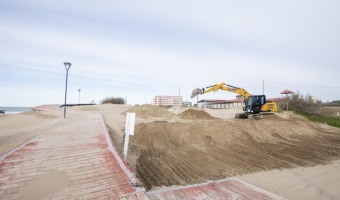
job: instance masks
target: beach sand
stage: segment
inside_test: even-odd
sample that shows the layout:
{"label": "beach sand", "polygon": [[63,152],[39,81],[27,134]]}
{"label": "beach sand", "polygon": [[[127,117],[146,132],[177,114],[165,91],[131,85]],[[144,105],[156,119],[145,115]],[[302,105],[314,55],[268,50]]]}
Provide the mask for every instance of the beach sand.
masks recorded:
{"label": "beach sand", "polygon": [[294,200],[335,200],[340,198],[340,192],[339,188],[340,182],[340,160],[334,160],[331,164],[312,166],[314,167],[299,167],[291,169],[276,170],[266,171],[234,177],[253,185],[288,199]]}
{"label": "beach sand", "polygon": [[[337,186],[340,185],[340,162],[338,138],[340,130],[325,125],[312,123],[300,117],[289,114],[283,114],[279,117],[248,121],[234,120],[233,116],[237,109],[225,110],[218,110],[208,109],[204,115],[183,109],[171,109],[166,113],[153,107],[144,106],[134,107],[126,105],[97,105],[68,108],[67,113],[71,115],[93,112],[102,114],[118,151],[122,152],[126,111],[136,112],[137,116],[136,120],[135,135],[130,137],[129,153],[127,161],[136,174],[153,189],[167,185],[183,185],[208,180],[230,177],[235,177],[273,193],[289,199],[337,199],[340,195],[340,191]],[[0,115],[0,156],[39,134],[59,121],[63,119],[63,110],[54,105],[38,107],[40,111],[11,115]],[[303,152],[303,148],[310,148],[313,153]],[[270,150],[274,152],[267,157],[265,153]],[[296,145],[301,145],[301,148],[290,149]],[[275,124],[279,128],[267,128]],[[266,149],[266,143],[273,149]],[[238,144],[235,148],[231,148],[232,144]],[[157,177],[152,177],[152,173],[156,173]],[[170,165],[178,168],[169,169]],[[229,144],[230,148],[221,145]],[[251,132],[246,132],[249,129],[255,130]],[[256,146],[261,143],[264,147]],[[290,131],[283,131],[286,127]],[[147,165],[146,169],[141,165]],[[164,176],[169,178],[165,181]],[[207,117],[206,113],[212,115]]]}
{"label": "beach sand", "polygon": [[[47,129],[62,119],[61,114],[61,110],[54,109],[49,111],[31,111],[23,113],[15,114],[10,114],[0,115],[0,155],[3,155],[8,152],[33,138],[42,133]],[[53,104],[52,108],[56,107]]]}

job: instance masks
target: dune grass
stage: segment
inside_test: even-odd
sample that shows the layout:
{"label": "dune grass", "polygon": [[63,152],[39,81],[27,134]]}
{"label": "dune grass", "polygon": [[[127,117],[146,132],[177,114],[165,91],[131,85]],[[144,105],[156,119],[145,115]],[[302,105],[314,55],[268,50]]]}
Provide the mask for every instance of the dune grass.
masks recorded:
{"label": "dune grass", "polygon": [[298,114],[302,115],[311,121],[323,123],[328,125],[340,128],[340,118],[329,116],[324,116],[309,114],[301,112],[295,112]]}

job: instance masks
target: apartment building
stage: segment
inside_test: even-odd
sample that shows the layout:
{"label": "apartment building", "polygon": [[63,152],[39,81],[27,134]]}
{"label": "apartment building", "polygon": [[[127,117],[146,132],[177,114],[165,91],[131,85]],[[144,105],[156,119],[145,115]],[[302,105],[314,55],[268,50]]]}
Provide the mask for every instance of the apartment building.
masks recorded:
{"label": "apartment building", "polygon": [[183,97],[181,96],[155,96],[153,102],[154,105],[161,106],[174,106],[179,107],[177,106],[182,106],[183,102]]}

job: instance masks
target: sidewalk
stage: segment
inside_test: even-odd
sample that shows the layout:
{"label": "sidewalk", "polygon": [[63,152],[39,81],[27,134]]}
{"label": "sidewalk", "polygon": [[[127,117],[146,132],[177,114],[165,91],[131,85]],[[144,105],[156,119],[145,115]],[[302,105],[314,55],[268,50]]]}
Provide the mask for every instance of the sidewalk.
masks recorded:
{"label": "sidewalk", "polygon": [[143,188],[132,186],[137,184],[137,180],[133,173],[131,173],[113,147],[106,129],[102,116],[100,114],[90,113],[92,114],[71,115],[51,127],[39,136],[6,155],[0,158],[0,199],[121,199],[147,199]]}

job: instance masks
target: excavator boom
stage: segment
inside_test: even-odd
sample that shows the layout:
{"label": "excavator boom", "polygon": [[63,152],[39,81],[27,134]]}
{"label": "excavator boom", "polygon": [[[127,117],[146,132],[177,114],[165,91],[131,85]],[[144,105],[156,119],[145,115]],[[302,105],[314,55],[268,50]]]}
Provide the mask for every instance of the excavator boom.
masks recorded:
{"label": "excavator boom", "polygon": [[206,87],[206,88],[199,89],[199,88],[194,89],[192,92],[191,98],[193,98],[198,95],[204,94],[215,91],[220,90],[218,89],[222,90],[236,93],[243,96],[243,97],[246,101],[248,99],[250,95],[245,89],[229,85],[228,85],[223,82],[222,83]]}

